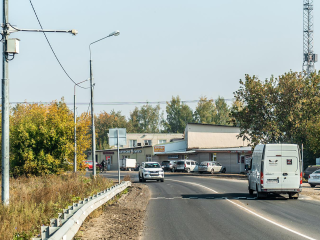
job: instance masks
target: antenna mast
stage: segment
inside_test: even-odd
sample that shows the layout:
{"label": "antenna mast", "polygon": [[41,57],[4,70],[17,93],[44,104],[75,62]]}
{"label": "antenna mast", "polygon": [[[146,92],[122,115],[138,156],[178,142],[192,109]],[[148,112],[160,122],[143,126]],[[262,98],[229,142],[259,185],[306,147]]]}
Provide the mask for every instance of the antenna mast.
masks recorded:
{"label": "antenna mast", "polygon": [[313,18],[313,0],[303,0],[303,65],[302,69],[304,72],[305,70],[307,75],[315,71],[314,64],[318,59],[318,55],[313,53],[313,25],[314,27]]}

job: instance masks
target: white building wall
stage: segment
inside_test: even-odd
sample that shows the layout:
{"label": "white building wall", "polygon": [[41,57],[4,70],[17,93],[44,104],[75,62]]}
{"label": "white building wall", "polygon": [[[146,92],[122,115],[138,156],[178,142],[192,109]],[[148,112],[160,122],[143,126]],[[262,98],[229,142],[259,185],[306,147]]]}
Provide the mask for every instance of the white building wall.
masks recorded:
{"label": "white building wall", "polygon": [[166,142],[167,143],[171,141],[173,139],[182,139],[184,138],[184,134],[176,133],[127,133],[127,141],[126,145],[122,146],[124,148],[133,147],[131,146],[130,145],[130,140],[136,140],[141,146],[145,146],[145,140],[149,140],[151,141],[151,145],[153,146],[160,143],[158,142],[161,140],[165,140]]}
{"label": "white building wall", "polygon": [[237,136],[240,132],[240,129],[238,127],[224,126],[218,126],[207,124],[188,124],[186,128],[187,149],[192,149],[215,148],[224,148],[248,146],[249,141],[243,141],[240,137],[238,140]]}

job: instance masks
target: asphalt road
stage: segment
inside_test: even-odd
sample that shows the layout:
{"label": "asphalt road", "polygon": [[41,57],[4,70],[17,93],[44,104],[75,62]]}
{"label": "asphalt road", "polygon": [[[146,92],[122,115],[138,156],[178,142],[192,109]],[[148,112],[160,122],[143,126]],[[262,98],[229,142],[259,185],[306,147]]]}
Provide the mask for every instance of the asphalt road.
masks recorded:
{"label": "asphalt road", "polygon": [[[157,240],[158,239],[219,239],[320,239],[320,202],[312,200],[307,197],[301,197],[297,200],[288,199],[287,196],[276,195],[263,200],[259,200],[248,194],[247,185],[247,181],[242,180],[220,179],[201,177],[189,176],[182,174],[166,174],[164,183],[153,181],[145,182],[151,191],[151,198],[149,202],[145,224],[144,240],[149,239]],[[137,172],[127,172],[123,175],[131,175],[132,180],[137,181]],[[106,177],[117,178],[116,172],[110,172],[103,174]]]}

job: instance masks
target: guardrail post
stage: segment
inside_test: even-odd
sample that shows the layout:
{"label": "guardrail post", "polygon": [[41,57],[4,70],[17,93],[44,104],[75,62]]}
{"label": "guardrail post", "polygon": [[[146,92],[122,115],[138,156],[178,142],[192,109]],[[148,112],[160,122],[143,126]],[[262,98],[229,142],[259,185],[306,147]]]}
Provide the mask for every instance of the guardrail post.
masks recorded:
{"label": "guardrail post", "polygon": [[47,226],[41,226],[41,239],[43,240],[49,238],[50,234],[49,236],[49,227]]}

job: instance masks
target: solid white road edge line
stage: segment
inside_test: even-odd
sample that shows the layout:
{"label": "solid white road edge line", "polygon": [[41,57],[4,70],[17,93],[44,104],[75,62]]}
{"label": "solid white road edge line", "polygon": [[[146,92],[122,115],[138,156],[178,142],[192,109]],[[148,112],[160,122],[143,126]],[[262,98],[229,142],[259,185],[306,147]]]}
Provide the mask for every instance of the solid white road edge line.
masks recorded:
{"label": "solid white road edge line", "polygon": [[229,202],[250,213],[260,218],[273,224],[286,230],[303,237],[307,239],[313,240],[317,240],[315,239],[310,237],[293,230],[289,228],[277,223],[262,216],[248,209],[247,208],[240,205],[228,199],[225,199]]}
{"label": "solid white road edge line", "polygon": [[[226,198],[225,200],[226,200],[231,203],[252,214],[266,221],[284,229],[291,232],[295,234],[303,237],[307,239],[313,240],[317,240],[315,239],[300,233],[282,225],[275,222],[260,215],[248,209],[247,208],[240,205]],[[212,189],[207,187],[200,184],[193,183],[189,182],[182,181],[170,179],[166,179],[166,180],[180,182],[189,184],[199,186],[206,189],[215,192],[213,193],[218,193],[218,192]]]}

